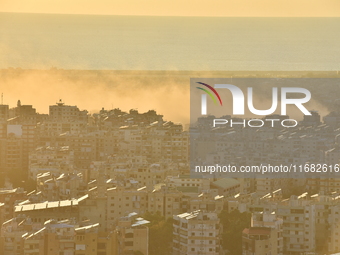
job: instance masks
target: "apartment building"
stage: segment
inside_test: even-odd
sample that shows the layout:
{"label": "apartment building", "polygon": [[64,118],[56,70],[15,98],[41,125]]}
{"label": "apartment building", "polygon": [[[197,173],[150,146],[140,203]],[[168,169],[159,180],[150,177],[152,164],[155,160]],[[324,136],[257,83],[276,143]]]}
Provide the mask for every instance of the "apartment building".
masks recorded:
{"label": "apartment building", "polygon": [[0,172],[5,173],[6,173],[7,176],[11,171],[11,173],[15,173],[19,176],[25,175],[27,174],[23,171],[24,165],[24,154],[23,152],[24,144],[22,139],[14,134],[15,133],[12,133],[8,135],[6,139],[0,139]]}
{"label": "apartment building", "polygon": [[22,105],[19,99],[17,105],[17,106],[13,108],[9,109],[9,118],[7,124],[7,134],[15,134],[22,142],[22,169],[20,174],[27,178],[28,170],[28,159],[29,153],[35,149],[37,145],[38,133],[37,135],[36,125],[39,120],[39,115],[36,110],[32,105]]}
{"label": "apartment building", "polygon": [[316,219],[315,214],[316,213],[315,204],[311,203],[307,200],[303,199],[303,197],[295,197],[286,201],[282,204],[278,206],[277,214],[283,218],[283,228],[284,248],[284,252],[289,252],[292,254],[298,254],[304,252],[314,252],[316,248],[316,244],[315,235],[316,231],[315,226]]}
{"label": "apartment building", "polygon": [[282,218],[280,218],[274,213],[253,213],[252,215],[251,224],[250,228],[244,229],[242,233],[242,254],[245,255],[283,255],[283,235],[282,237],[283,227],[282,229],[283,222]]}
{"label": "apartment building", "polygon": [[3,188],[5,189],[0,189],[0,203],[5,204],[2,206],[3,216],[3,220],[6,221],[12,219],[14,215],[14,209],[13,211],[14,206],[19,202],[17,201],[23,201],[27,200],[28,196],[27,192],[22,188],[8,189]]}
{"label": "apartment building", "polygon": [[172,218],[173,215],[181,213],[183,210],[183,205],[182,201],[183,193],[173,188],[166,187],[165,185],[161,185],[153,190],[148,192],[147,197],[148,202],[147,205],[147,211],[153,214],[158,213],[166,218]]}
{"label": "apartment building", "polygon": [[134,254],[134,252],[138,252],[145,255],[149,255],[149,230],[147,226],[150,222],[140,217],[139,218],[137,213],[133,212],[124,217],[122,217],[118,220],[116,228],[117,237],[118,245],[118,254],[125,255]]}
{"label": "apartment building", "polygon": [[240,193],[240,183],[237,179],[229,178],[221,178],[211,183],[211,188],[216,189],[218,190],[219,194],[224,196],[227,197]]}
{"label": "apartment building", "polygon": [[220,195],[219,196],[218,190],[214,189],[210,189],[210,190],[203,192],[196,197],[192,197],[189,199],[187,208],[189,211],[193,211],[200,210],[203,212],[214,212],[218,214],[222,211],[224,207],[225,197]]}
{"label": "apartment building", "polygon": [[30,153],[29,158],[29,178],[35,180],[38,174],[46,172],[50,172],[54,174],[70,173],[74,171],[74,153],[68,146],[60,147],[55,147],[48,146],[44,147],[39,147]]}
{"label": "apartment building", "polygon": [[187,162],[189,153],[188,150],[188,140],[189,138],[187,133],[183,132],[183,127],[179,124],[175,124],[171,122],[163,122],[158,121],[146,126],[139,125],[129,126],[129,125],[120,127],[120,136],[123,137],[123,143],[122,145],[125,150],[146,156],[149,163],[156,163],[161,159],[170,162]]}
{"label": "apartment building", "polygon": [[[21,217],[17,217],[19,218],[13,218],[3,223],[1,227],[0,246],[0,253],[4,255],[6,255],[21,254],[23,247],[21,236],[26,233],[26,231],[32,230],[33,225],[27,224],[25,222],[25,218]],[[27,223],[31,220],[27,219]]]}
{"label": "apartment building", "polygon": [[42,223],[50,219],[55,219],[59,221],[71,218],[79,219],[79,212],[78,199],[74,199],[72,200],[67,200],[46,202],[34,203],[32,204],[28,203],[20,204],[14,207],[14,215],[17,217],[29,217],[34,222],[38,223]]}
{"label": "apartment building", "polygon": [[87,121],[87,111],[80,111],[78,107],[76,106],[65,105],[62,101],[61,99],[54,105],[49,106],[49,115],[51,120],[60,121],[71,121],[76,119],[79,120]]}
{"label": "apartment building", "polygon": [[44,223],[43,227],[38,230],[34,232],[27,232],[22,236],[23,242],[23,255],[34,255],[53,254],[60,255],[58,254],[67,255],[74,255],[74,235],[75,237],[74,225],[67,221],[63,222],[58,222],[54,220],[49,220]]}
{"label": "apartment building", "polygon": [[74,255],[118,255],[121,253],[117,253],[118,248],[117,241],[117,237],[116,233],[112,232],[104,232],[100,231],[99,227],[99,223],[95,223],[97,224],[93,224],[76,228],[75,229],[76,236],[75,237],[75,251]]}
{"label": "apartment building", "polygon": [[33,221],[29,218],[15,218],[2,225],[1,232],[0,251],[5,255],[21,254],[24,255],[47,255],[45,254],[58,255],[117,255],[118,245],[116,236],[116,232],[101,232],[99,228],[99,223],[92,224],[76,221],[74,218],[57,221],[53,219],[38,223]]}
{"label": "apartment building", "polygon": [[220,240],[222,229],[220,222],[215,212],[203,212],[199,210],[189,213],[185,213],[173,216],[173,236],[173,255],[193,255],[202,254],[213,255],[222,254],[222,248],[221,250]]}
{"label": "apartment building", "polygon": [[73,173],[53,174],[49,172],[45,172],[37,175],[36,190],[38,192],[40,192],[40,199],[46,201],[65,200],[85,195],[86,189],[86,184],[81,173]]}
{"label": "apartment building", "polygon": [[119,186],[112,188],[107,189],[107,227],[113,227],[121,217],[130,213],[135,212],[139,214],[143,214],[147,211],[148,207],[148,200],[146,187],[139,188],[132,186]]}
{"label": "apartment building", "polygon": [[0,104],[0,139],[6,138],[7,134],[7,120],[9,117],[9,106],[7,105]]}
{"label": "apartment building", "polygon": [[277,254],[273,247],[272,246],[275,242],[275,232],[273,229],[264,227],[250,227],[252,228],[247,228],[243,230],[242,235],[242,243],[243,247],[242,251],[242,255],[269,255],[273,254],[273,255]]}
{"label": "apartment building", "polygon": [[328,247],[328,251],[334,253],[339,253],[340,251],[340,207],[339,205],[335,205],[330,208],[330,212],[328,216],[329,227],[328,231],[329,231]]}
{"label": "apartment building", "polygon": [[210,189],[210,180],[206,178],[192,178],[188,175],[179,175],[177,176],[168,176],[165,181],[166,185],[170,187],[175,187],[180,190],[184,188],[194,188],[191,190],[195,190],[196,193],[201,193],[202,191]]}

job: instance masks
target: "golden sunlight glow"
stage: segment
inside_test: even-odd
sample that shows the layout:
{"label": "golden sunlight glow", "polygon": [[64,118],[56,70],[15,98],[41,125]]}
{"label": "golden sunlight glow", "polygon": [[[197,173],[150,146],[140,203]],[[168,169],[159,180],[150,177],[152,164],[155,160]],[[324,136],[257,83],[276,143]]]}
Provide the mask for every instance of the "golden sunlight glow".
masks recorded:
{"label": "golden sunlight glow", "polygon": [[1,0],[0,8],[0,12],[50,13],[75,14],[125,15],[146,15],[169,16],[217,16],[260,17],[340,17],[340,0],[95,0],[5,0]]}

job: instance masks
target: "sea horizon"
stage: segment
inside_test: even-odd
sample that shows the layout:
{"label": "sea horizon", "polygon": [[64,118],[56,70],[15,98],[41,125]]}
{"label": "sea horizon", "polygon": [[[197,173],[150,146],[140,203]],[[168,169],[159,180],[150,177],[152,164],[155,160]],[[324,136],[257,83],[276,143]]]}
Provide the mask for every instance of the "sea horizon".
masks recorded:
{"label": "sea horizon", "polygon": [[0,68],[48,69],[53,68],[84,70],[132,70],[235,71],[335,71],[340,69],[340,65],[338,61],[340,57],[340,35],[335,31],[340,31],[339,17],[214,17],[202,16],[135,16],[113,15],[55,14],[11,13],[1,12],[0,17]]}

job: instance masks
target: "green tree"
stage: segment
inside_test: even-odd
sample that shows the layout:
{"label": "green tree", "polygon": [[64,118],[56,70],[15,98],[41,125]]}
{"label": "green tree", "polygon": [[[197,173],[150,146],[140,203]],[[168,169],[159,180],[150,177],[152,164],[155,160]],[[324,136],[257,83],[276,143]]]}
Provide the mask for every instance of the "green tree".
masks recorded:
{"label": "green tree", "polygon": [[174,219],[170,218],[166,220],[159,212],[155,214],[151,214],[148,212],[143,216],[146,220],[150,221],[149,228],[149,255],[157,255],[161,254],[164,255],[168,255],[172,254],[171,248],[173,236],[173,220]]}
{"label": "green tree", "polygon": [[237,209],[229,213],[227,210],[223,210],[219,216],[223,227],[222,240],[222,245],[223,249],[228,250],[229,254],[236,255],[242,255],[242,233],[243,229],[250,227],[251,217],[251,213],[246,213],[248,212],[240,213]]}

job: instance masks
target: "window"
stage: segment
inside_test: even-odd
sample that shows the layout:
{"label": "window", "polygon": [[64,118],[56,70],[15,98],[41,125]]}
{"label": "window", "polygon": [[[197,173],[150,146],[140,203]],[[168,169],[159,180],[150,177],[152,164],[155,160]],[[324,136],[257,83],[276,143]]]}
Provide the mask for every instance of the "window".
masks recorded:
{"label": "window", "polygon": [[125,238],[133,238],[134,236],[134,234],[132,233],[126,233],[125,236]]}
{"label": "window", "polygon": [[106,243],[98,243],[97,246],[98,249],[103,249],[101,250],[106,249]]}

